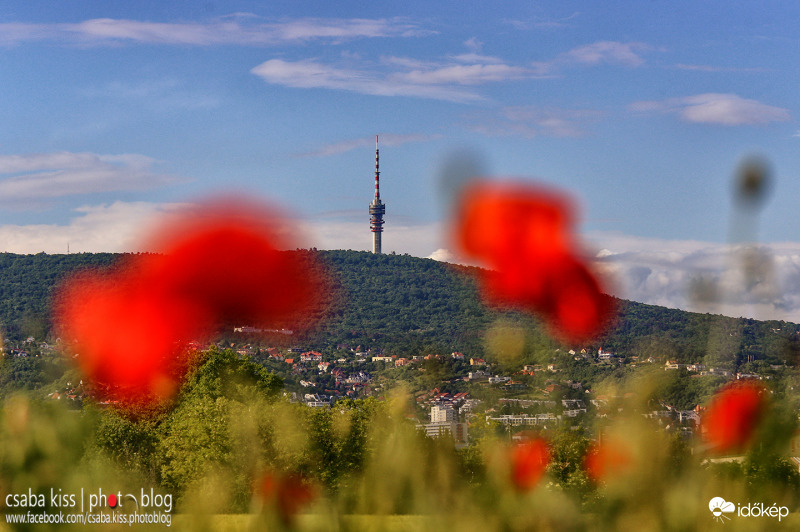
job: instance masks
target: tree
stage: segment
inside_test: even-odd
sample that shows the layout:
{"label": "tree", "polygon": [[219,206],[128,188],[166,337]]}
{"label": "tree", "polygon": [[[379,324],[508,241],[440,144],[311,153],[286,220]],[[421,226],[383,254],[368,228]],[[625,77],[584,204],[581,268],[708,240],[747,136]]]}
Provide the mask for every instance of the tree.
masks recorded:
{"label": "tree", "polygon": [[160,440],[157,447],[159,466],[158,474],[163,485],[180,495],[193,484],[208,475],[209,471],[224,470],[231,473],[234,492],[232,496],[235,505],[241,509],[247,503],[253,479],[258,473],[258,466],[264,462],[259,433],[265,431],[258,426],[266,421],[262,415],[267,405],[274,403],[283,382],[260,365],[229,351],[212,350],[201,354],[196,368],[189,376],[175,407],[159,426]]}

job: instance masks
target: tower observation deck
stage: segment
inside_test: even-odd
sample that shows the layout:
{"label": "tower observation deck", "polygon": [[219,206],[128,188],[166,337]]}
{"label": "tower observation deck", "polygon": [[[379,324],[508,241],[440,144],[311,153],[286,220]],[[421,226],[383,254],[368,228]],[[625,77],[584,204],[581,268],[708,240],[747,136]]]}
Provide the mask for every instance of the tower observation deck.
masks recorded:
{"label": "tower observation deck", "polygon": [[381,202],[379,188],[379,159],[378,136],[376,136],[375,171],[375,195],[373,201],[369,204],[370,224],[370,228],[373,235],[373,253],[377,254],[381,254],[381,240],[384,222],[383,217],[385,213],[385,205]]}

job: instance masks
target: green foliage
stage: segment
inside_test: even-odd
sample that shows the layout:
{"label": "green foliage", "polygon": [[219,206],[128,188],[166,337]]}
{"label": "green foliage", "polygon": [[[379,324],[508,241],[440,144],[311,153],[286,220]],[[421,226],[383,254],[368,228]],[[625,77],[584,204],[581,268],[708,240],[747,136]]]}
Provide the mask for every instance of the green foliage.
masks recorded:
{"label": "green foliage", "polygon": [[159,441],[161,464],[160,473],[164,486],[176,493],[182,493],[189,485],[205,476],[209,470],[230,465],[231,459],[231,436],[229,432],[230,418],[230,401],[224,398],[215,398],[205,395],[195,395],[184,399],[178,407],[172,412],[163,429],[163,438]]}
{"label": "green foliage", "polygon": [[584,470],[583,464],[590,442],[581,432],[567,429],[558,431],[553,435],[551,450],[551,460],[548,466],[548,472],[557,484],[570,494],[581,500],[585,500],[591,491],[592,486]]}
{"label": "green foliage", "polygon": [[195,362],[197,369],[191,372],[184,385],[182,395],[184,399],[192,395],[201,396],[207,396],[214,399],[223,398],[241,401],[254,391],[268,397],[276,397],[284,385],[281,379],[268,371],[264,366],[254,362],[248,357],[241,358],[235,352],[228,350],[211,349],[198,355],[199,357]]}
{"label": "green foliage", "polygon": [[152,482],[156,480],[155,460],[155,453],[158,442],[157,423],[159,419],[133,419],[118,411],[112,410],[107,410],[102,412],[95,412],[98,419],[93,441],[94,450],[103,454],[114,457],[120,465],[129,470],[138,470],[146,474]]}
{"label": "green foliage", "polygon": [[[186,381],[177,404],[159,427],[160,437],[158,448],[160,467],[159,474],[163,484],[180,494],[188,487],[216,468],[231,469],[234,464],[248,461],[246,457],[236,453],[250,450],[237,445],[235,438],[236,426],[253,406],[275,398],[282,387],[282,381],[266,371],[264,367],[245,358],[240,358],[233,352],[212,350],[201,355],[197,367]],[[250,477],[246,473],[237,483],[239,500],[249,489]]]}
{"label": "green foliage", "polygon": [[81,462],[87,443],[86,437],[94,422],[93,416],[82,416],[78,412],[67,410],[62,403],[54,401],[37,401],[24,394],[16,394],[5,398],[0,409],[0,484],[4,493],[23,493],[30,489],[35,493],[49,492],[52,487],[73,486],[88,473],[75,467]]}
{"label": "green foliage", "polygon": [[10,392],[16,390],[29,390],[37,388],[45,383],[44,363],[40,357],[4,357],[0,362],[0,397],[4,396]]}
{"label": "green foliage", "polygon": [[659,399],[664,403],[678,410],[690,410],[700,404],[704,404],[726,381],[724,377],[690,375],[685,369],[666,371],[663,376],[664,381]]}
{"label": "green foliage", "polygon": [[330,409],[313,409],[308,413],[307,419],[310,435],[310,450],[314,476],[329,488],[336,489],[342,478],[360,472],[370,451],[370,429],[377,416],[385,416],[385,404],[372,398],[354,400],[350,399],[339,401]]}

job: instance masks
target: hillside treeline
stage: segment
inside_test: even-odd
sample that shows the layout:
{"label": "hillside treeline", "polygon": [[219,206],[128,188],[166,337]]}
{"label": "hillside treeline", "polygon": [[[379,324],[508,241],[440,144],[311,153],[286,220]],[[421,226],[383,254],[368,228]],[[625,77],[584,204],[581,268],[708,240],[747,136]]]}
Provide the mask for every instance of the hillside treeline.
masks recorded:
{"label": "hillside treeline", "polygon": [[[486,356],[486,334],[493,326],[510,324],[525,331],[527,355],[562,347],[595,352],[600,348],[625,356],[651,357],[734,368],[749,362],[776,364],[794,364],[800,355],[800,325],[781,321],[763,321],[689,312],[622,300],[618,301],[617,319],[606,334],[587,345],[560,346],[549,338],[544,327],[530,316],[487,308],[481,302],[472,269],[409,256],[351,251],[298,251],[314,255],[329,273],[332,288],[325,298],[324,320],[317,314],[307,316],[307,334],[301,338],[295,335],[263,340],[321,348],[340,345],[373,349],[400,356],[461,351],[470,356]],[[0,321],[5,337],[13,341],[21,341],[31,336],[39,340],[51,339],[51,312],[52,298],[58,283],[72,273],[84,268],[107,267],[123,256],[114,254],[24,255],[1,253],[0,258]]]}

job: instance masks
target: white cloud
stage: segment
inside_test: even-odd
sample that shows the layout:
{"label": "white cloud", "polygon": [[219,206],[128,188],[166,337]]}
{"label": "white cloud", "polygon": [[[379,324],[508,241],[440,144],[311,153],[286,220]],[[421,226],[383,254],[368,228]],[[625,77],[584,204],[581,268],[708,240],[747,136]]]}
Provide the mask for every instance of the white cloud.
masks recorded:
{"label": "white cloud", "polygon": [[679,114],[686,120],[692,122],[719,124],[723,125],[764,124],[775,121],[787,121],[790,117],[788,110],[767,105],[752,99],[745,99],[733,94],[718,94],[710,93],[684,98],[684,107]]}
{"label": "white cloud", "polygon": [[504,60],[498,57],[485,55],[476,53],[464,53],[466,54],[461,54],[450,56],[453,59],[461,63],[472,63],[495,64],[501,64],[505,62]]}
{"label": "white cloud", "polygon": [[460,259],[454,253],[449,250],[445,248],[439,248],[425,258],[436,260],[442,262],[453,263],[457,263]]}
{"label": "white cloud", "polygon": [[586,134],[588,126],[598,121],[603,115],[600,111],[584,109],[571,109],[547,108],[532,106],[510,106],[490,115],[485,113],[475,115],[466,126],[468,129],[492,136],[503,136],[512,135],[530,138],[539,136],[558,137],[579,137]]}
{"label": "white cloud", "polygon": [[602,41],[575,48],[566,53],[563,57],[568,60],[584,64],[592,65],[603,64],[613,64],[631,67],[637,67],[643,65],[646,60],[639,54],[652,48],[644,43],[634,42],[625,43],[612,41]]}
{"label": "white cloud", "polygon": [[696,71],[713,73],[716,72],[733,72],[756,73],[765,72],[766,69],[758,67],[751,68],[745,67],[722,67],[709,65],[687,64],[677,64],[673,67],[680,70]]}
{"label": "white cloud", "polygon": [[[117,201],[111,204],[89,205],[74,209],[72,218],[62,224],[0,225],[0,252],[25,253],[66,253],[68,244],[71,252],[127,252],[148,251],[144,239],[164,223],[169,223],[169,216],[186,209],[191,204]],[[295,243],[301,247],[315,247],[319,249],[338,249],[371,250],[372,240],[365,204],[364,215],[354,222],[354,213],[330,213],[306,219],[293,220],[291,226],[299,239]],[[383,235],[383,252],[406,253],[424,258],[442,246],[442,224],[437,222],[416,223],[394,219],[387,225]]]}
{"label": "white cloud", "polygon": [[403,96],[425,98],[459,102],[476,101],[482,99],[477,93],[458,88],[430,85],[399,79],[392,79],[391,75],[374,71],[339,68],[319,63],[313,60],[304,60],[293,62],[273,58],[253,68],[251,72],[271,84],[303,88],[318,88],[342,90],[377,96]]}
{"label": "white cloud", "polygon": [[772,122],[782,122],[790,119],[790,114],[787,109],[771,106],[752,99],[746,99],[734,94],[712,93],[706,93],[680,98],[674,98],[661,101],[641,101],[630,105],[629,109],[635,112],[658,112],[678,114],[684,121],[728,126],[749,125],[763,125]]}
{"label": "white cloud", "polygon": [[419,85],[432,85],[448,84],[471,85],[527,78],[533,76],[533,72],[526,68],[493,63],[488,64],[452,65],[430,70],[415,70],[410,72],[394,74],[389,78],[393,81],[397,81]]}
{"label": "white cloud", "polygon": [[76,23],[37,24],[15,23],[0,23],[0,45],[13,45],[33,41],[45,41],[74,44],[93,45],[113,45],[123,43],[204,46],[221,45],[274,45],[286,43],[296,43],[314,40],[340,41],[358,38],[397,37],[411,37],[433,33],[422,28],[416,23],[404,18],[378,19],[336,19],[306,18],[266,22],[255,16],[237,16],[205,22],[168,23],[106,18],[88,20]]}
{"label": "white cloud", "polygon": [[407,69],[428,69],[440,67],[440,62],[428,60],[421,60],[414,58],[402,56],[392,56],[382,55],[380,58],[380,62],[386,65],[396,66]]}
{"label": "white cloud", "polygon": [[470,51],[468,53],[451,56],[451,58],[459,62],[466,63],[502,64],[504,61],[497,57],[484,55],[480,53],[484,43],[473,37],[463,42],[464,46]]}
{"label": "white cloud", "polygon": [[[459,102],[472,102],[484,99],[481,95],[464,87],[549,76],[551,65],[544,63],[521,66],[508,64],[500,58],[477,53],[483,44],[472,38],[463,43],[472,51],[468,53],[447,56],[445,60],[420,60],[415,58],[399,56],[381,56],[378,64],[361,60],[360,67],[352,68],[352,61],[346,67],[324,64],[314,59],[291,61],[280,59],[271,59],[250,70],[268,83],[292,87],[343,90],[371,95],[390,96],[407,96]],[[351,55],[350,60],[360,59]]]}
{"label": "white cloud", "polygon": [[149,189],[181,180],[174,176],[154,172],[152,168],[156,161],[148,157],[136,154],[104,155],[89,153],[58,152],[54,153],[18,155],[0,155],[0,201],[20,206],[19,202],[36,201],[63,196],[112,191]]}
{"label": "white cloud", "polygon": [[464,46],[473,52],[479,52],[482,48],[484,43],[475,37],[472,37],[463,42]]}
{"label": "white cloud", "polygon": [[614,294],[628,299],[675,308],[760,319],[779,319],[800,322],[800,243],[774,243],[755,246],[731,245],[705,242],[650,239],[611,233],[594,233],[587,236],[601,250],[597,255],[597,265],[612,276]]}
{"label": "white cloud", "polygon": [[539,17],[529,20],[504,19],[503,22],[519,30],[542,29],[555,29],[570,26],[567,22],[580,16],[581,12],[575,12],[570,15],[565,17],[554,19],[546,19]]}
{"label": "white cloud", "polygon": [[142,229],[148,227],[162,215],[176,208],[175,204],[158,204],[143,202],[116,202],[108,205],[85,206],[74,210],[78,214],[66,224],[8,225],[0,225],[0,240],[3,244],[2,251],[23,254],[44,252],[49,253],[66,253],[68,249],[72,252],[112,252],[143,251],[137,248],[137,243],[142,236]]}
{"label": "white cloud", "polygon": [[[373,145],[375,141],[373,136],[351,139],[331,144],[327,144],[313,151],[298,154],[297,157],[323,157],[341,154],[355,149]],[[425,142],[438,139],[442,137],[440,134],[429,135],[425,134],[384,134],[380,136],[380,144],[387,146],[397,146],[408,143]]]}

